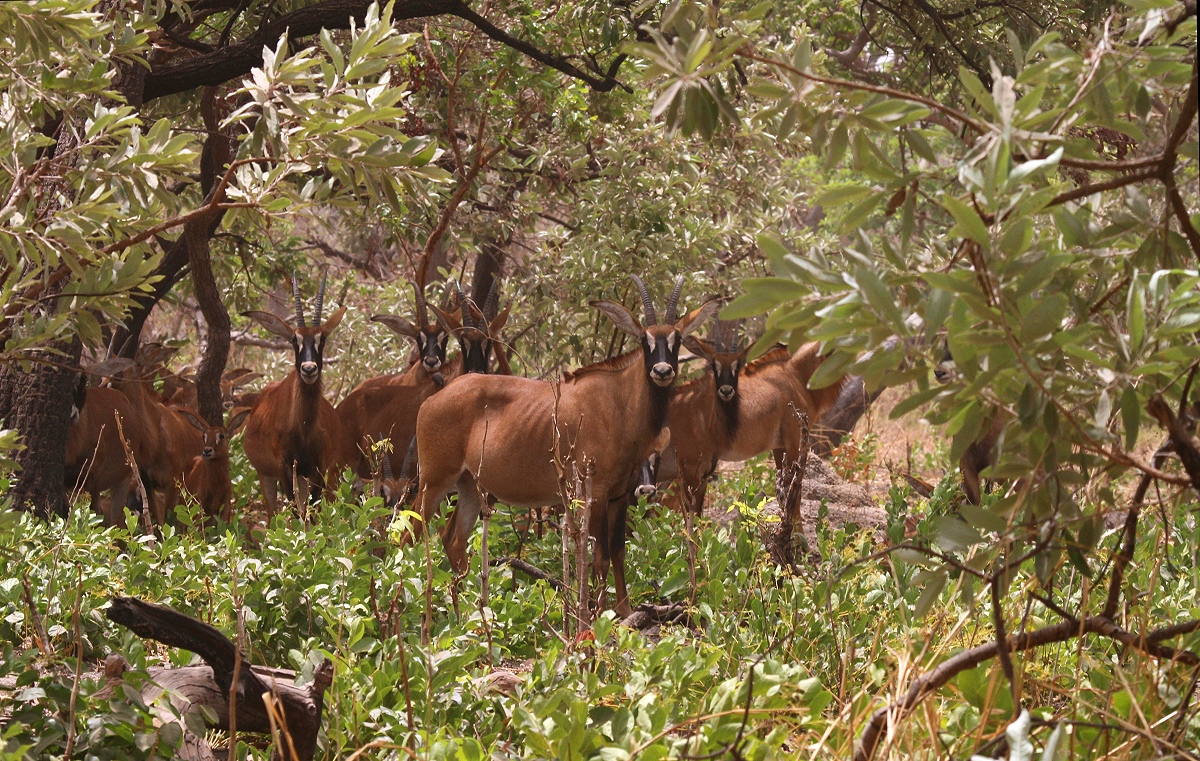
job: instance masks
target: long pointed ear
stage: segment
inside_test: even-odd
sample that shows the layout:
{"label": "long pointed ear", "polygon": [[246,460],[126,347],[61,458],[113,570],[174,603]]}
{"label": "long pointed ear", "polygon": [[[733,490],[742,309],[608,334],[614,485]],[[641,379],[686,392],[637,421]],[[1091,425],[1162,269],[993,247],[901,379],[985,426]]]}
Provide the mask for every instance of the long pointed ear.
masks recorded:
{"label": "long pointed ear", "polygon": [[494,339],[498,337],[499,333],[506,324],[510,314],[511,306],[511,302],[492,320],[488,327],[489,335]]}
{"label": "long pointed ear", "polygon": [[429,303],[428,308],[433,311],[436,321],[443,330],[457,336],[462,329],[461,316],[461,307],[451,311],[441,309]]}
{"label": "long pointed ear", "polygon": [[243,316],[248,317],[270,332],[282,338],[291,339],[295,333],[294,329],[287,322],[275,315],[268,312],[257,311],[242,312]]}
{"label": "long pointed ear", "polygon": [[419,329],[402,317],[386,314],[380,314],[371,316],[370,321],[379,323],[384,325],[399,335],[414,339],[415,340],[419,333]]}
{"label": "long pointed ear", "polygon": [[241,407],[232,411],[226,427],[227,436],[233,436],[244,425],[248,418],[251,411],[250,407]]}
{"label": "long pointed ear", "polygon": [[723,303],[722,299],[716,298],[705,303],[695,310],[685,316],[675,323],[675,328],[685,336],[689,333],[702,325],[707,319],[715,314],[721,307]]}
{"label": "long pointed ear", "polygon": [[588,303],[603,313],[620,329],[640,340],[644,330],[642,326],[634,316],[622,305],[614,302],[603,300],[593,300]]}
{"label": "long pointed ear", "polygon": [[669,445],[671,438],[671,432],[669,428],[664,426],[652,444],[652,451],[661,454]]}
{"label": "long pointed ear", "polygon": [[320,329],[322,334],[327,338],[334,332],[340,323],[348,307],[342,306],[323,323]]}
{"label": "long pointed ear", "polygon": [[201,418],[198,414],[187,408],[174,408],[174,411],[186,420],[194,428],[204,433],[209,427],[206,421]]}
{"label": "long pointed ear", "polygon": [[689,335],[685,335],[683,339],[683,344],[693,353],[711,361],[715,357],[716,353],[715,347],[707,341],[696,336]]}

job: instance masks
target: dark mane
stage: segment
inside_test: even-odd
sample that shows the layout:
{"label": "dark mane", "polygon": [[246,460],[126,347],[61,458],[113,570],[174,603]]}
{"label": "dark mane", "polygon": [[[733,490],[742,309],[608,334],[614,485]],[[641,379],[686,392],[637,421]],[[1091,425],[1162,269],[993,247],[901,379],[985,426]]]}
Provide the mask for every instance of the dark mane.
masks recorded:
{"label": "dark mane", "polygon": [[627,353],[575,369],[564,372],[562,380],[567,383],[586,375],[597,372],[613,372],[622,371],[626,369],[642,356],[642,351],[640,347]]}
{"label": "dark mane", "polygon": [[790,359],[791,355],[786,347],[780,346],[772,349],[762,356],[746,365],[741,374],[748,376],[752,375],[760,371],[766,366],[776,364]]}

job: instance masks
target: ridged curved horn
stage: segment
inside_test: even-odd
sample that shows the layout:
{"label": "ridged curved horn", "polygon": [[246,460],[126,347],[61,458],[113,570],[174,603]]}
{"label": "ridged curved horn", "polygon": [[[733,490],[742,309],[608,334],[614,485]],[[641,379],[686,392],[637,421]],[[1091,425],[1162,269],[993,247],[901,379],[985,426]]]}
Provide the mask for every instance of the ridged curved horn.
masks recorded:
{"label": "ridged curved horn", "polygon": [[424,296],[423,287],[414,282],[413,285],[416,307],[416,313],[419,323],[417,327],[423,329],[429,326],[428,312]]}
{"label": "ridged curved horn", "polygon": [[482,310],[485,317],[489,322],[497,316],[498,312],[499,290],[499,281],[494,277]]}
{"label": "ridged curved horn", "polygon": [[640,277],[636,274],[630,276],[638,290],[642,300],[647,325],[659,324],[651,297],[644,283]]}
{"label": "ridged curved horn", "polygon": [[409,479],[412,477],[412,468],[415,452],[416,439],[415,435],[410,441],[401,469],[400,478]]}
{"label": "ridged curved horn", "polygon": [[387,480],[392,480],[394,478],[390,462],[390,453],[385,452],[381,464],[382,477]]}
{"label": "ridged curved horn", "polygon": [[677,318],[677,310],[680,296],[685,279],[684,275],[679,275],[676,279],[675,285],[668,302],[664,322],[668,325],[673,325]]}
{"label": "ridged curved horn", "polygon": [[298,327],[302,328],[306,327],[305,319],[303,309],[298,282],[297,274],[294,270],[292,281],[294,302]]}
{"label": "ridged curved horn", "polygon": [[734,334],[733,338],[732,351],[736,352],[740,350],[741,338],[741,333],[745,320],[742,318],[735,321]]}
{"label": "ridged curved horn", "polygon": [[467,302],[467,298],[459,282],[455,279],[454,285],[458,295],[461,315],[460,320],[464,328],[476,328],[472,314]]}
{"label": "ridged curved horn", "polygon": [[314,325],[318,327],[321,323],[324,297],[327,283],[328,269],[325,269],[323,272],[316,299]]}

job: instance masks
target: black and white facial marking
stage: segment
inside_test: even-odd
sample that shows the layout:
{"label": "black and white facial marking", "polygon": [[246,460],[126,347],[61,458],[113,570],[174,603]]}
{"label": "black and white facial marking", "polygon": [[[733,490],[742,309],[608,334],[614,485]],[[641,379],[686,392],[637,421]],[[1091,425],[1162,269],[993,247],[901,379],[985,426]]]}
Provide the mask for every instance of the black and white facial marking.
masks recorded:
{"label": "black and white facial marking", "polygon": [[678,356],[681,343],[681,333],[672,326],[655,326],[644,331],[641,340],[646,368],[650,379],[654,384],[662,388],[670,387],[674,383],[678,370]]}
{"label": "black and white facial marking", "polygon": [[206,460],[211,460],[215,459],[221,446],[225,441],[226,433],[222,428],[210,427],[203,432],[203,447],[201,451],[201,457]]}
{"label": "black and white facial marking", "polygon": [[956,379],[958,375],[955,361],[951,353],[949,345],[947,340],[942,359],[934,368],[934,374],[937,381],[941,383],[947,383]]}
{"label": "black and white facial marking", "polygon": [[661,454],[653,451],[640,465],[638,471],[637,484],[633,492],[634,499],[644,497],[649,501],[657,495],[657,481],[659,469],[661,462]]}
{"label": "black and white facial marking", "polygon": [[478,330],[465,330],[460,334],[462,355],[462,373],[467,374],[474,373],[485,374],[489,372],[492,349],[492,342],[485,334]]}
{"label": "black and white facial marking", "polygon": [[87,374],[81,373],[73,391],[72,402],[69,415],[70,424],[77,424],[86,401],[88,384]]}
{"label": "black and white facial marking", "polygon": [[415,337],[422,365],[427,372],[434,373],[441,369],[446,360],[449,335],[448,332],[436,326],[428,326],[419,330]]}
{"label": "black and white facial marking", "polygon": [[312,385],[320,381],[323,364],[323,352],[325,341],[325,334],[320,331],[295,331],[291,339],[296,359],[296,368],[300,378],[305,384]]}
{"label": "black and white facial marking", "polygon": [[715,357],[711,360],[710,364],[714,377],[718,399],[723,402],[731,402],[737,394],[739,372],[743,366],[742,358],[738,355],[722,354]]}

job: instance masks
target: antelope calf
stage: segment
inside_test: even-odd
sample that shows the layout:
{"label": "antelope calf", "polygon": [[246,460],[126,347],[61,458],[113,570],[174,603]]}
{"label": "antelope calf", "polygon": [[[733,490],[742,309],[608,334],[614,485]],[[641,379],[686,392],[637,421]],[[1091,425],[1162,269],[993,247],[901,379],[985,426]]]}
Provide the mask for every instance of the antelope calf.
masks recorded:
{"label": "antelope calf", "polygon": [[[88,388],[88,374],[82,372],[73,399],[66,451],[66,487],[70,490],[81,488],[89,494],[91,509],[103,516],[106,525],[115,525],[130,492],[132,472],[121,441],[117,418],[132,449],[139,449],[140,424],[128,399],[116,389],[101,387]],[[106,506],[99,497],[103,491],[111,491],[109,502]]]}
{"label": "antelope calf", "polygon": [[678,388],[672,399],[667,425],[672,430],[672,444],[664,455],[659,482],[677,480],[678,495],[688,509],[702,512],[708,481],[719,461],[741,461],[772,450],[777,468],[783,469],[798,461],[803,435],[792,408],[808,415],[813,426],[836,401],[846,377],[822,389],[810,390],[807,383],[822,360],[816,343],[807,344],[791,355],[784,349],[775,349],[748,365],[745,360],[748,349],[718,345],[689,336],[688,347],[707,360],[708,373]]}
{"label": "antelope calf", "polygon": [[184,486],[199,502],[206,516],[213,517],[218,515],[227,523],[232,521],[232,492],[229,457],[229,439],[238,432],[252,411],[248,408],[235,409],[225,425],[211,425],[189,408],[179,408],[175,411],[202,435],[200,453],[194,457],[184,477]]}
{"label": "antelope calf", "polygon": [[619,328],[639,340],[638,350],[566,374],[559,383],[509,376],[477,374],[462,376],[423,404],[417,418],[417,449],[420,465],[416,507],[427,523],[434,517],[444,496],[453,489],[459,494],[455,519],[441,533],[451,564],[458,573],[467,568],[466,546],[486,493],[509,505],[531,508],[561,503],[566,497],[566,484],[581,482],[592,525],[619,539],[597,542],[593,565],[603,590],[612,563],[616,586],[616,609],[623,614],[630,611],[625,582],[623,552],[627,485],[632,473],[646,457],[666,421],[670,391],[678,373],[678,354],[683,338],[717,310],[719,303],[712,300],[676,322],[676,312],[683,278],[679,277],[667,307],[665,324],[660,324],[646,286],[634,275],[648,321],[644,327],[623,305],[607,301],[591,302]]}
{"label": "antelope calf", "polygon": [[278,508],[278,487],[281,483],[288,499],[295,499],[293,473],[299,478],[301,490],[300,500],[308,502],[311,482],[325,489],[330,473],[336,469],[342,445],[340,422],[334,408],[322,395],[323,352],[327,341],[339,324],[345,312],[344,305],[322,324],[321,320],[327,273],[322,278],[317,295],[312,325],[307,325],[297,283],[293,276],[293,292],[296,314],[296,327],[269,312],[253,311],[245,314],[272,333],[289,340],[294,351],[295,369],[282,380],[267,385],[260,393],[245,424],[244,451],[257,472],[266,503],[268,524]]}

